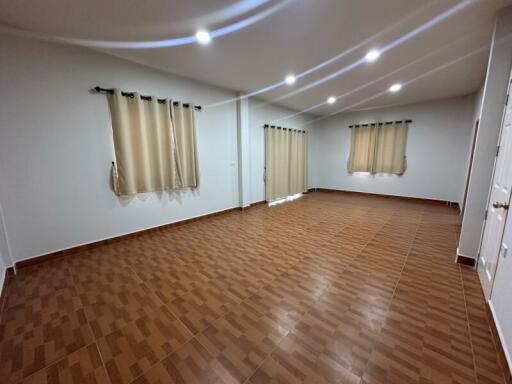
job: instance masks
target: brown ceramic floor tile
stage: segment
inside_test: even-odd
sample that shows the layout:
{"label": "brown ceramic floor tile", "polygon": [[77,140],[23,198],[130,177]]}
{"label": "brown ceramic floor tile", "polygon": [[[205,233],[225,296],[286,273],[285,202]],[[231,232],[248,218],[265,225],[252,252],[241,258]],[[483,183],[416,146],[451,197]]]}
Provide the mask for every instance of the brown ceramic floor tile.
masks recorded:
{"label": "brown ceramic floor tile", "polygon": [[126,326],[98,340],[97,343],[103,360],[112,382],[117,383],[128,383],[146,371],[152,366],[176,350],[192,338],[192,334],[184,326],[170,311],[167,307],[163,306],[160,309],[130,323]]}
{"label": "brown ceramic floor tile", "polygon": [[100,358],[96,344],[90,344],[90,345],[75,352],[70,354],[63,359],[55,363],[24,380],[22,384],[110,384],[109,380]]}
{"label": "brown ceramic floor tile", "polygon": [[9,282],[10,286],[10,291],[7,299],[6,306],[10,307],[22,304],[29,300],[37,298],[44,295],[50,295],[63,288],[67,288],[72,287],[74,283],[69,269],[66,263],[58,260],[53,260],[23,269],[11,278]]}
{"label": "brown ceramic floor tile", "polygon": [[57,360],[90,343],[93,339],[92,333],[87,321],[83,308],[78,304],[78,297],[72,288],[64,288],[51,295],[47,295],[32,299],[26,303],[9,308],[5,312],[0,330],[1,339],[0,350],[0,376],[5,377],[7,382],[13,382],[21,379],[47,366]]}
{"label": "brown ceramic floor tile", "polygon": [[292,331],[279,344],[279,345],[256,371],[250,379],[250,382],[255,384],[272,383],[319,383],[352,383],[356,384],[360,382],[360,377],[352,373],[344,367],[329,358],[321,352],[327,342],[324,338],[320,337],[318,333],[314,334]]}
{"label": "brown ceramic floor tile", "polygon": [[93,333],[96,338],[106,335],[126,325],[130,322],[139,318],[145,316],[158,309],[163,304],[157,296],[143,283],[138,284],[118,285],[97,285],[95,289],[84,291],[80,295],[84,308],[85,315],[92,329]]}
{"label": "brown ceramic floor tile", "polygon": [[485,307],[485,303],[478,277],[472,270],[463,267],[461,270],[470,327],[472,343],[476,346],[474,349],[475,365],[477,378],[486,383],[503,383],[502,371],[507,377],[507,383],[512,382],[506,360],[501,360],[497,354],[497,348],[493,341],[492,333],[489,324],[489,314]]}
{"label": "brown ceramic floor tile", "polygon": [[2,340],[21,334],[32,331],[36,328],[43,326],[53,321],[61,319],[65,321],[67,316],[71,316],[76,313],[78,317],[83,316],[83,312],[81,302],[77,290],[73,288],[62,288],[51,293],[47,293],[24,301],[24,303],[9,307],[5,309],[0,327],[0,335]]}
{"label": "brown ceramic floor tile", "polygon": [[224,384],[238,382],[226,372],[222,368],[203,346],[197,340],[193,339],[177,351],[157,364],[133,382],[133,384],[182,384],[180,383],[195,384],[205,383],[212,384]]}
{"label": "brown ceramic floor tile", "polygon": [[217,289],[211,286],[207,286],[203,288],[197,288],[170,302],[168,306],[178,317],[193,334],[197,334],[205,329],[230,309],[236,307],[238,303],[232,296]]}
{"label": "brown ceramic floor tile", "polygon": [[198,335],[197,339],[230,374],[240,382],[247,380],[287,333],[279,324],[263,320],[255,313],[242,312],[238,313],[229,313],[220,318]]}
{"label": "brown ceramic floor tile", "polygon": [[269,383],[466,384],[503,383],[505,367],[497,352],[476,272],[453,263],[460,226],[459,212],[448,206],[388,197],[317,192],[309,194],[296,201],[269,208],[264,205],[106,245],[23,269],[9,282],[7,304],[0,325],[0,375],[2,382],[59,383],[100,383],[109,381],[121,383]]}

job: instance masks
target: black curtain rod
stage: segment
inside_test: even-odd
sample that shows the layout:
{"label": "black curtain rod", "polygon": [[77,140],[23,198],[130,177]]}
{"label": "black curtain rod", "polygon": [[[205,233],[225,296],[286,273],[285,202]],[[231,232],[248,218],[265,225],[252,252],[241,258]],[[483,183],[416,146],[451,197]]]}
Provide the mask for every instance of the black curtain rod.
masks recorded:
{"label": "black curtain rod", "polygon": [[411,123],[413,121],[411,120],[400,120],[398,121],[393,121],[374,123],[369,123],[361,124],[349,125],[349,128],[359,127],[361,126],[365,127],[367,126],[382,125],[386,124],[387,125],[395,123],[403,123],[403,122],[407,123]]}
{"label": "black curtain rod", "polygon": [[[93,90],[99,93],[111,94],[115,93],[113,89],[108,89],[97,86]],[[130,92],[124,92],[125,91],[121,92],[121,94],[126,97],[134,97],[136,93]],[[153,99],[153,98],[154,97],[141,95],[142,96],[140,96],[142,100],[147,100],[149,101]],[[200,111],[202,110],[202,106],[194,106],[195,110]],[[161,103],[165,103],[166,99],[157,99],[157,102]],[[190,107],[190,103],[183,103],[182,105],[186,108]],[[179,105],[179,102],[174,101],[172,105]]]}
{"label": "black curtain rod", "polygon": [[305,130],[296,129],[292,128],[288,128],[284,127],[271,125],[267,124],[266,124],[262,127],[267,128],[281,129],[285,130],[296,131],[303,133],[307,133],[306,132]]}

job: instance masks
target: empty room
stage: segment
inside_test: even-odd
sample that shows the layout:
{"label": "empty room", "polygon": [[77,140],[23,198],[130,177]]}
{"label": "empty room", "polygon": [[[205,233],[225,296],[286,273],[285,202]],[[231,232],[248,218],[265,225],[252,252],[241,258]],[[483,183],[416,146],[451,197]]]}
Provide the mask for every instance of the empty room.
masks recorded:
{"label": "empty room", "polygon": [[0,383],[5,384],[471,384],[512,384],[512,217],[508,219],[512,183],[512,0],[155,0],[149,1],[113,0],[0,1]]}

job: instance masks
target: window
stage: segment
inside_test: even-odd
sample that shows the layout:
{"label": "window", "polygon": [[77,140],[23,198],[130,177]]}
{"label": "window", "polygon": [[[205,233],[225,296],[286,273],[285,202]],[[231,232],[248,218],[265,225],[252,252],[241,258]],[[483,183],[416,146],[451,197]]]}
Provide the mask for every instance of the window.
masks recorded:
{"label": "window", "polygon": [[168,100],[158,100],[154,98],[143,98],[135,92],[132,97],[124,95],[117,89],[108,97],[111,114],[116,162],[113,168],[113,177],[114,191],[119,195],[129,195],[139,193],[170,190],[188,187],[196,188],[199,183],[199,176],[197,156],[195,122],[193,105],[186,105]]}
{"label": "window", "polygon": [[265,125],[265,162],[266,200],[270,202],[293,195],[299,194],[307,190],[307,132],[294,129]]}
{"label": "window", "polygon": [[348,164],[348,169],[349,173],[358,172],[383,173],[402,175],[405,171],[406,167],[406,145],[408,126],[408,122],[404,121],[357,125],[352,126],[350,154]]}

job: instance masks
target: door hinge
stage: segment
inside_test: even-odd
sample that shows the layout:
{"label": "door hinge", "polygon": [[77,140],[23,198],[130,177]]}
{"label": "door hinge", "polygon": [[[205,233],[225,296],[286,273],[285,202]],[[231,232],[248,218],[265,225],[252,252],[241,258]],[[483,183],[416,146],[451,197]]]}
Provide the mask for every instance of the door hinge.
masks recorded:
{"label": "door hinge", "polygon": [[498,145],[496,151],[496,157],[498,157],[500,149],[500,145]]}
{"label": "door hinge", "polygon": [[484,221],[486,221],[488,217],[488,210],[486,210],[484,216]]}

